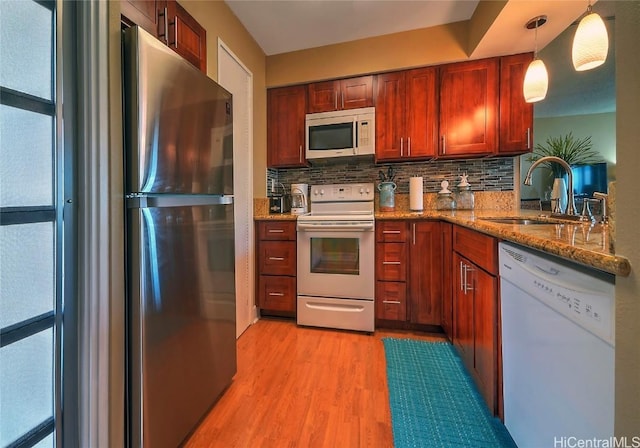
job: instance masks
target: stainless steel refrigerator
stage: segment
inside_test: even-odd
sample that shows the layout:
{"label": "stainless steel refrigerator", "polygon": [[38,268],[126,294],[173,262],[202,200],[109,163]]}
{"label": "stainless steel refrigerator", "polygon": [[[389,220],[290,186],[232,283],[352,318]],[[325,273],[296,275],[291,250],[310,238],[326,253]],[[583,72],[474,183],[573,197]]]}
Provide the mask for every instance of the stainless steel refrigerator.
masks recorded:
{"label": "stainless steel refrigerator", "polygon": [[184,440],[230,383],[236,370],[232,108],[232,95],[142,29],[136,27],[125,30],[123,67],[125,116],[125,151],[127,260],[127,324],[128,430],[130,446],[151,448],[176,447]]}

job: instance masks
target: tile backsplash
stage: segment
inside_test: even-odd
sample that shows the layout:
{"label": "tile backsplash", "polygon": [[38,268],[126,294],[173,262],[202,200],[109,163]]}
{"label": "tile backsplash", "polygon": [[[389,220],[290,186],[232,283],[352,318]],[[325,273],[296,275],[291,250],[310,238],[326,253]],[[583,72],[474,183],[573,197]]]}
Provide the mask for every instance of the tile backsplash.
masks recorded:
{"label": "tile backsplash", "polygon": [[514,158],[510,157],[498,158],[475,159],[465,160],[443,160],[386,164],[374,164],[373,159],[357,159],[315,162],[310,168],[267,169],[267,191],[270,195],[272,179],[276,184],[282,183],[288,191],[290,183],[307,183],[313,185],[354,182],[378,182],[378,174],[380,170],[386,172],[389,166],[393,166],[396,174],[397,193],[409,193],[409,178],[415,176],[423,176],[425,193],[435,193],[440,190],[440,183],[446,178],[452,187],[459,183],[460,175],[464,173],[468,174],[468,181],[473,191],[509,191],[514,190]]}

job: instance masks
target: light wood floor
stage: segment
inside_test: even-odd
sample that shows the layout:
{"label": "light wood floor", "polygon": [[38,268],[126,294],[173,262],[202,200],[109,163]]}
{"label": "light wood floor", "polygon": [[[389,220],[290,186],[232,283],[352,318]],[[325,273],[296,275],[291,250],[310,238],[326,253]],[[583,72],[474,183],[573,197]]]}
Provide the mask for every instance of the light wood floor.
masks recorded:
{"label": "light wood floor", "polygon": [[382,448],[393,446],[383,344],[380,339],[385,336],[424,339],[441,339],[445,336],[395,331],[376,331],[374,335],[326,329],[297,327],[293,320],[262,319],[246,330],[238,341],[238,371],[232,384],[204,419],[185,444],[185,448],[208,447],[278,447],[350,447]]}

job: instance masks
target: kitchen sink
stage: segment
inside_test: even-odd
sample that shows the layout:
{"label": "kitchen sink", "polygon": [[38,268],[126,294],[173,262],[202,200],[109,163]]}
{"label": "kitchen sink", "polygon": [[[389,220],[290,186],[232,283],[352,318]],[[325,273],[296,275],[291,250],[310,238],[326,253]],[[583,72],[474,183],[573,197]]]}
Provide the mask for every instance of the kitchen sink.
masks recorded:
{"label": "kitchen sink", "polygon": [[553,222],[548,220],[536,218],[510,217],[501,217],[497,218],[481,218],[481,220],[497,223],[505,224],[522,225],[557,224],[559,222]]}

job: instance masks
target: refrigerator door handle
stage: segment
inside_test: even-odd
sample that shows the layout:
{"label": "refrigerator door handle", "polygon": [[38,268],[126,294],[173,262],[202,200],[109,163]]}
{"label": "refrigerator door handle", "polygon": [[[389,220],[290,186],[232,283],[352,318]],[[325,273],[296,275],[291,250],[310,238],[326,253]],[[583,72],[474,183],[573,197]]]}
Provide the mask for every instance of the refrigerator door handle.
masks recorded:
{"label": "refrigerator door handle", "polygon": [[133,193],[126,195],[127,208],[150,208],[188,206],[219,205],[224,205],[233,204],[234,200],[233,195],[169,195],[157,194]]}

